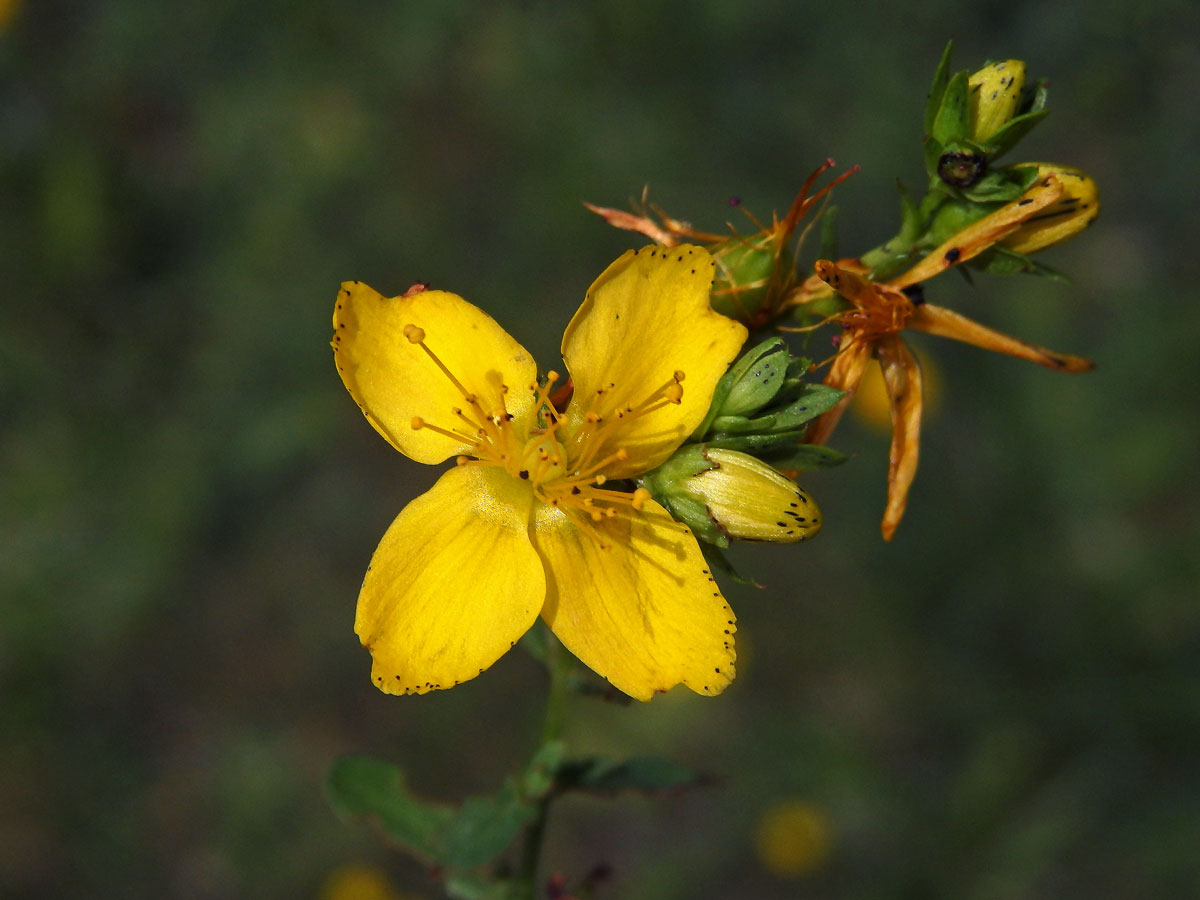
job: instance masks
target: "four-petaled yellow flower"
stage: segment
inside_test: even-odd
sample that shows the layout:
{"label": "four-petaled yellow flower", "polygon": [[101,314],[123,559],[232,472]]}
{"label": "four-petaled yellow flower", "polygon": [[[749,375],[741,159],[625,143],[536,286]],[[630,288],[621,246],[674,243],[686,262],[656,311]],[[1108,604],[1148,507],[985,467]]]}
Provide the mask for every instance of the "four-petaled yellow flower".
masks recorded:
{"label": "four-petaled yellow flower", "polygon": [[551,371],[540,385],[532,357],[490,317],[455,294],[417,289],[390,299],[358,282],[343,283],[334,312],[334,353],[340,376],[369,421],[392,446],[415,461],[434,465],[455,456],[458,464],[400,513],[375,551],[359,595],[355,631],[373,657],[372,681],[387,694],[421,693],[451,687],[484,672],[531,627],[539,614],[569,651],[623,692],[643,701],[680,683],[701,694],[719,694],[734,676],[734,616],[714,581],[692,533],[628,480],[663,463],[703,420],[715,386],[746,338],[745,327],[712,311],[708,301],[715,265],[703,248],[683,246],[628,251],[600,274],[565,332],[561,350],[575,390],[561,411],[550,398],[558,376]]}

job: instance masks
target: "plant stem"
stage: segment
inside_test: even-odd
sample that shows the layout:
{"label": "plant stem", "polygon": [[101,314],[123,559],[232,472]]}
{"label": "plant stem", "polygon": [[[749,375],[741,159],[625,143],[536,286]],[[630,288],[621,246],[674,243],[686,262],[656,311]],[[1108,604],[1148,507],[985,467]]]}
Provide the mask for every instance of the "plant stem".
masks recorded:
{"label": "plant stem", "polygon": [[[569,691],[569,676],[573,659],[558,640],[551,635],[548,640],[546,663],[549,675],[549,682],[540,745],[560,740],[562,734]],[[516,896],[536,900],[537,876],[551,799],[554,795],[552,791],[538,801],[536,818],[526,827],[519,869],[515,882],[518,889]]]}

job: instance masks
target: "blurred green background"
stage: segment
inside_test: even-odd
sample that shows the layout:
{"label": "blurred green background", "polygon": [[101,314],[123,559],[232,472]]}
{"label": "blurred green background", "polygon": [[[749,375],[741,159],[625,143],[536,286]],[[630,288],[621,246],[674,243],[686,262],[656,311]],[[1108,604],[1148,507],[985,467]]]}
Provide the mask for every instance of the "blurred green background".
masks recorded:
{"label": "blurred green background", "polygon": [[[340,752],[368,751],[403,763],[420,792],[449,800],[491,789],[531,751],[545,681],[536,663],[515,652],[471,684],[419,699],[379,695],[351,624],[365,563],[391,518],[436,475],[398,455],[368,427],[338,381],[327,344],[337,283],[355,277],[393,294],[422,279],[484,305],[547,366],[589,281],[637,238],[607,229],[580,201],[622,206],[648,182],[652,199],[706,230],[721,229],[732,194],[762,217],[786,207],[800,182],[826,155],[863,170],[836,191],[843,250],[866,250],[896,229],[895,177],[919,189],[923,94],[946,39],[956,39],[956,68],[1014,55],[1051,80],[1051,116],[1018,153],[1083,167],[1100,183],[1105,211],[1086,235],[1043,256],[1076,279],[1067,287],[1029,278],[938,279],[927,296],[1036,343],[1098,359],[1095,373],[1074,378],[934,339],[913,339],[942,384],[906,519],[890,546],[879,539],[888,438],[849,419],[834,442],[855,459],[805,482],[826,511],[826,531],[811,545],[734,552],[767,589],[728,588],[739,617],[739,681],[715,701],[679,691],[630,709],[578,701],[567,729],[575,752],[662,753],[721,775],[716,787],[663,799],[563,800],[552,816],[545,871],[579,877],[598,861],[614,868],[608,898],[1019,898],[1200,896],[1200,625],[1197,198],[1200,194],[1200,14],[1194,2],[661,3],[268,3],[0,2],[0,269],[7,297],[0,337],[0,684],[0,895],[7,897],[289,898],[328,895],[344,866],[363,866],[399,897],[439,896],[422,867],[387,848],[366,825],[339,823],[322,796],[322,774]],[[764,827],[784,849],[761,849]]]}

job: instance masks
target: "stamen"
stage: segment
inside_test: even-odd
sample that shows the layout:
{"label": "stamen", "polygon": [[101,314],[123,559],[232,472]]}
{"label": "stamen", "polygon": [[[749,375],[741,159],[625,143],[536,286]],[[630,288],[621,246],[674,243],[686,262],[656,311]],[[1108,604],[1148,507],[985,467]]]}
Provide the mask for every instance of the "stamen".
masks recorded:
{"label": "stamen", "polygon": [[458,442],[465,442],[472,445],[479,445],[479,439],[473,436],[456,431],[448,430],[439,426],[433,425],[427,422],[421,416],[413,416],[410,420],[410,426],[414,431],[421,430],[429,430],[447,437]]}

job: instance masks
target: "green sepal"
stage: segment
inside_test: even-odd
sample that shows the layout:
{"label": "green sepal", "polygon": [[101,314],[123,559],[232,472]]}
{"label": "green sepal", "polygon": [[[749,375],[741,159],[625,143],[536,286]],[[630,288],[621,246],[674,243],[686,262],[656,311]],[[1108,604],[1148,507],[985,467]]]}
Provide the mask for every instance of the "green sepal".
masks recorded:
{"label": "green sepal", "polygon": [[788,405],[751,419],[738,416],[721,416],[712,421],[710,431],[714,439],[732,435],[767,434],[793,430],[830,409],[843,397],[844,391],[821,384],[804,384],[795,398]]}
{"label": "green sepal", "polygon": [[1021,114],[1012,118],[993,134],[985,144],[990,157],[994,159],[1008,152],[1042,120],[1049,114],[1049,110],[1045,109],[1038,110]]}
{"label": "green sepal", "polygon": [[712,777],[689,767],[655,756],[636,756],[619,762],[596,757],[565,761],[559,771],[557,788],[561,791],[575,791],[606,795],[610,795],[625,791],[636,791],[650,795],[679,791],[683,789],[711,784]]}
{"label": "green sepal", "polygon": [[825,445],[802,444],[794,444],[786,448],[781,448],[765,457],[776,468],[801,471],[808,471],[836,466],[846,462],[850,457]]}
{"label": "green sepal", "polygon": [[762,589],[764,585],[751,578],[740,573],[717,547],[701,545],[701,550],[712,571],[718,571],[736,583],[746,586]]}
{"label": "green sepal", "polygon": [[995,245],[977,256],[967,264],[972,267],[995,275],[1030,274],[1046,278],[1063,283],[1069,283],[1070,279],[1066,275],[1031,258],[1001,245]]}
{"label": "green sepal", "polygon": [[829,467],[843,463],[848,457],[827,447],[802,443],[807,429],[803,429],[775,434],[758,434],[726,437],[709,441],[706,446],[722,449],[736,450],[758,458],[777,468],[807,470]]}
{"label": "green sepal", "polygon": [[978,203],[1006,203],[1017,199],[1023,195],[1037,178],[1038,171],[1035,166],[1016,166],[989,170],[982,179],[970,188],[962,189],[962,193],[968,200]]}
{"label": "green sepal", "polygon": [[764,341],[748,352],[743,354],[723,377],[730,380],[730,388],[716,412],[718,416],[740,416],[760,410],[772,401],[782,386],[788,370],[789,352],[786,344],[781,338],[775,337]]}
{"label": "green sepal", "polygon": [[704,444],[686,444],[661,465],[638,479],[638,484],[650,492],[651,496],[671,514],[673,518],[691,528],[694,534],[700,540],[717,546],[728,547],[729,540],[709,514],[706,504],[688,494],[683,486],[687,479],[716,467],[704,454]]}
{"label": "green sepal", "polygon": [[661,498],[655,495],[656,500],[671,514],[674,519],[688,526],[697,539],[713,546],[725,548],[730,545],[730,540],[712,517],[705,503],[686,494],[672,494]]}
{"label": "green sepal", "polygon": [[950,79],[950,66],[953,42],[948,41],[934,75],[933,80],[927,98],[924,120],[924,132],[927,137],[932,134],[935,121]]}
{"label": "green sepal", "polygon": [[968,82],[969,73],[965,70],[952,75],[948,82],[932,124],[929,134],[932,139],[943,146],[952,141],[961,141],[970,134],[970,116]]}

